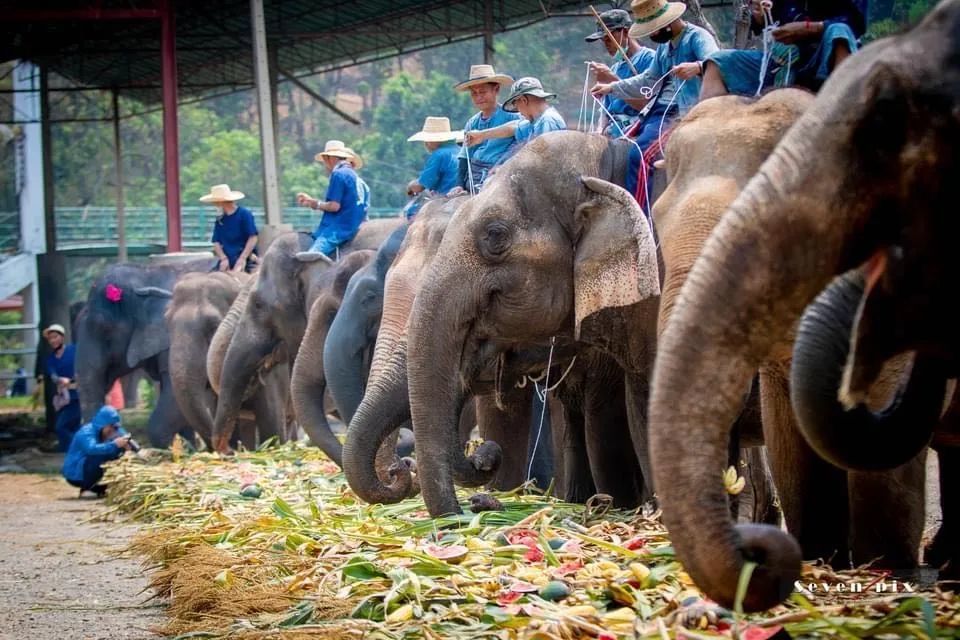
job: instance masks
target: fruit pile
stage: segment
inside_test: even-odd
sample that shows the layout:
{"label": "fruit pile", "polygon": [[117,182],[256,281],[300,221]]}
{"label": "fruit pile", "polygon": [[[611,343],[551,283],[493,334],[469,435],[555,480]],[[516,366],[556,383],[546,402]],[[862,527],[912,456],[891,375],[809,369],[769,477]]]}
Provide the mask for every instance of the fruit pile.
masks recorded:
{"label": "fruit pile", "polygon": [[[155,596],[168,600],[170,621],[160,633],[181,638],[481,638],[547,640],[586,638],[709,638],[892,637],[935,638],[960,637],[960,604],[953,593],[934,588],[921,594],[865,593],[795,593],[785,605],[761,615],[739,615],[706,601],[679,564],[656,513],[612,511],[602,500],[577,506],[531,492],[495,493],[504,510],[430,519],[419,497],[392,505],[365,505],[351,493],[338,469],[316,449],[290,443],[226,458],[206,453],[184,456],[178,447],[150,463],[130,455],[110,465],[106,479],[110,483],[108,516],[123,516],[145,523],[130,549],[149,565]],[[826,567],[809,566],[802,582],[880,585],[885,575],[869,571],[834,573]]]}

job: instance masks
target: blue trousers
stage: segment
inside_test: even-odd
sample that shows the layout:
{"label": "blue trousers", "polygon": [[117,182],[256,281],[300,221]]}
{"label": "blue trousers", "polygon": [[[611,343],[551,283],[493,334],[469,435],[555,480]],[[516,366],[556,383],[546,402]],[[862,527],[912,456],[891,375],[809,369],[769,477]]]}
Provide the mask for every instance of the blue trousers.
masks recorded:
{"label": "blue trousers", "polygon": [[59,451],[64,452],[68,450],[74,434],[75,434],[80,427],[82,422],[81,407],[78,399],[73,399],[70,403],[62,408],[56,415],[55,431],[58,438]]}
{"label": "blue trousers", "polygon": [[[642,152],[646,151],[649,146],[658,139],[660,132],[669,129],[676,116],[674,112],[665,116],[663,110],[654,110],[647,118],[639,133],[635,139],[636,145],[631,145],[625,184],[625,189],[635,197],[639,181],[638,176],[642,161]],[[647,183],[648,187],[647,202],[650,203],[650,194],[649,190],[652,167],[647,167]]]}
{"label": "blue trousers", "polygon": [[89,490],[98,483],[105,473],[101,465],[120,456],[88,456],[84,461],[83,474],[82,481],[68,480],[68,483],[83,490]]}

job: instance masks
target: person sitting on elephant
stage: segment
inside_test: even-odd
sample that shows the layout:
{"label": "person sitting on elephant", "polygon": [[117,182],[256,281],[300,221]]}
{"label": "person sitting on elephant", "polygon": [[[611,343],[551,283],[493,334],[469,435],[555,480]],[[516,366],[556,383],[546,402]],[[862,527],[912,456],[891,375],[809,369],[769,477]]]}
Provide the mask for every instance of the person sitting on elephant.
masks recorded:
{"label": "person sitting on elephant", "polygon": [[69,484],[79,488],[81,496],[84,491],[91,491],[102,498],[106,491],[106,486],[99,483],[104,474],[103,463],[122,457],[125,450],[131,450],[131,437],[121,426],[121,417],[116,409],[108,405],[104,405],[99,410],[92,421],[82,426],[73,437],[62,467],[62,474]]}
{"label": "person sitting on elephant", "polygon": [[53,405],[56,412],[55,432],[58,438],[59,451],[67,451],[73,436],[79,428],[82,420],[81,407],[75,377],[76,345],[65,343],[65,328],[59,324],[52,324],[42,332],[52,351],[46,362],[46,372],[56,389],[53,399]]}
{"label": "person sitting on elephant", "polygon": [[465,145],[478,145],[488,140],[510,138],[514,142],[499,162],[504,161],[514,154],[519,147],[536,137],[550,131],[558,131],[567,129],[564,119],[554,107],[548,104],[548,99],[555,98],[556,94],[546,92],[539,79],[532,77],[523,77],[513,83],[510,95],[501,107],[506,111],[512,113],[519,112],[524,118],[489,129],[465,132]]}
{"label": "person sitting on elephant", "polygon": [[214,253],[218,259],[218,271],[252,272],[258,259],[256,251],[258,232],[252,212],[245,207],[240,206],[236,203],[246,196],[241,192],[231,190],[228,184],[219,184],[212,187],[209,193],[198,199],[204,203],[213,204],[218,211],[211,240]]}
{"label": "person sitting on elephant", "polygon": [[[464,132],[490,129],[519,119],[520,115],[505,110],[497,100],[501,85],[510,85],[513,81],[512,77],[502,74],[497,74],[491,65],[474,65],[470,67],[469,79],[454,86],[457,91],[469,91],[473,103],[480,111],[472,116],[464,127]],[[471,150],[464,144],[459,154],[458,181],[461,188],[475,193],[481,187],[489,172],[501,159],[513,142],[505,138],[488,139]]]}
{"label": "person sitting on elephant", "polygon": [[[589,68],[598,82],[615,82],[642,73],[653,64],[655,54],[652,49],[640,45],[636,39],[630,37],[629,32],[633,22],[628,12],[621,9],[611,9],[600,14],[600,20],[597,24],[597,31],[584,38],[586,42],[602,41],[607,53],[615,59],[612,67],[600,62],[589,62]],[[621,137],[636,121],[640,114],[639,110],[631,106],[622,98],[607,94],[602,101],[604,110],[602,130],[605,135],[611,138]]]}
{"label": "person sitting on elephant", "polygon": [[323,260],[331,263],[338,255],[338,248],[353,239],[367,216],[370,200],[370,189],[356,172],[363,166],[362,158],[340,140],[329,140],[325,145],[324,151],[316,154],[316,160],[324,163],[330,177],[325,199],[321,201],[303,192],[297,194],[297,204],[325,212],[313,234],[314,242],[309,250],[296,253],[296,259],[306,262]]}
{"label": "person sitting on elephant", "polygon": [[[431,192],[444,195],[456,187],[458,183],[458,162],[457,157],[459,150],[455,142],[463,138],[463,131],[451,131],[449,118],[428,116],[425,120],[422,130],[409,137],[407,142],[422,142],[430,154],[419,176],[407,185],[407,196],[416,196],[424,192]],[[411,201],[404,210],[405,216],[409,220],[416,214],[423,201],[421,197]]]}
{"label": "person sitting on elephant", "polygon": [[751,27],[755,34],[761,34],[766,26],[771,27],[770,61],[761,80],[760,75],[763,68],[764,52],[760,50],[724,50],[713,53],[704,64],[701,99],[728,94],[753,95],[768,87],[797,84],[816,91],[836,66],[857,50],[859,37],[863,35],[865,28],[865,0],[816,0],[800,2],[795,0],[751,0]]}
{"label": "person sitting on elephant", "polygon": [[643,154],[676,117],[684,114],[699,101],[703,61],[719,49],[715,38],[705,29],[686,22],[681,17],[686,9],[685,3],[662,0],[633,0],[631,7],[635,20],[629,34],[635,38],[649,37],[658,44],[653,62],[648,69],[639,75],[609,83],[599,82],[590,90],[595,97],[611,95],[633,101],[634,105],[645,108],[645,114],[637,126],[639,130],[635,135],[636,145],[631,148],[625,186],[628,191],[640,200],[638,191]]}

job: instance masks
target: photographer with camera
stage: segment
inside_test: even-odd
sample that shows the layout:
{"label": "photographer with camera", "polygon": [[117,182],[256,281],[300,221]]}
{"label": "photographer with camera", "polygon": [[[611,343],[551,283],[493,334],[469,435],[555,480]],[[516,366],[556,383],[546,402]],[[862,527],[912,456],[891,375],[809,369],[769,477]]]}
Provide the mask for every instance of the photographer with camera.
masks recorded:
{"label": "photographer with camera", "polygon": [[62,468],[62,474],[70,484],[80,489],[80,496],[85,491],[91,491],[102,498],[106,491],[106,485],[98,484],[104,473],[102,466],[105,462],[121,457],[126,450],[137,452],[140,448],[127,432],[122,429],[120,416],[116,409],[106,404],[97,412],[92,421],[82,426],[73,437]]}

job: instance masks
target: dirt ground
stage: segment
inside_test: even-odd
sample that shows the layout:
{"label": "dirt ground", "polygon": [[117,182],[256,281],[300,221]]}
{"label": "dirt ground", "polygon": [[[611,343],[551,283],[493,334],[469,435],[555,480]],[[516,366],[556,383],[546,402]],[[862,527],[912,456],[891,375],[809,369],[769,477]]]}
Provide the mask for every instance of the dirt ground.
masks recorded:
{"label": "dirt ground", "polygon": [[[135,531],[135,527],[83,522],[102,509],[102,502],[92,498],[77,499],[77,491],[57,476],[0,473],[0,640],[55,640],[136,639],[157,638],[148,629],[162,622],[162,607],[154,602],[145,602],[149,594],[140,592],[146,587],[146,580],[137,560],[116,557],[117,552]],[[49,456],[45,466],[56,466],[60,456]]]}

